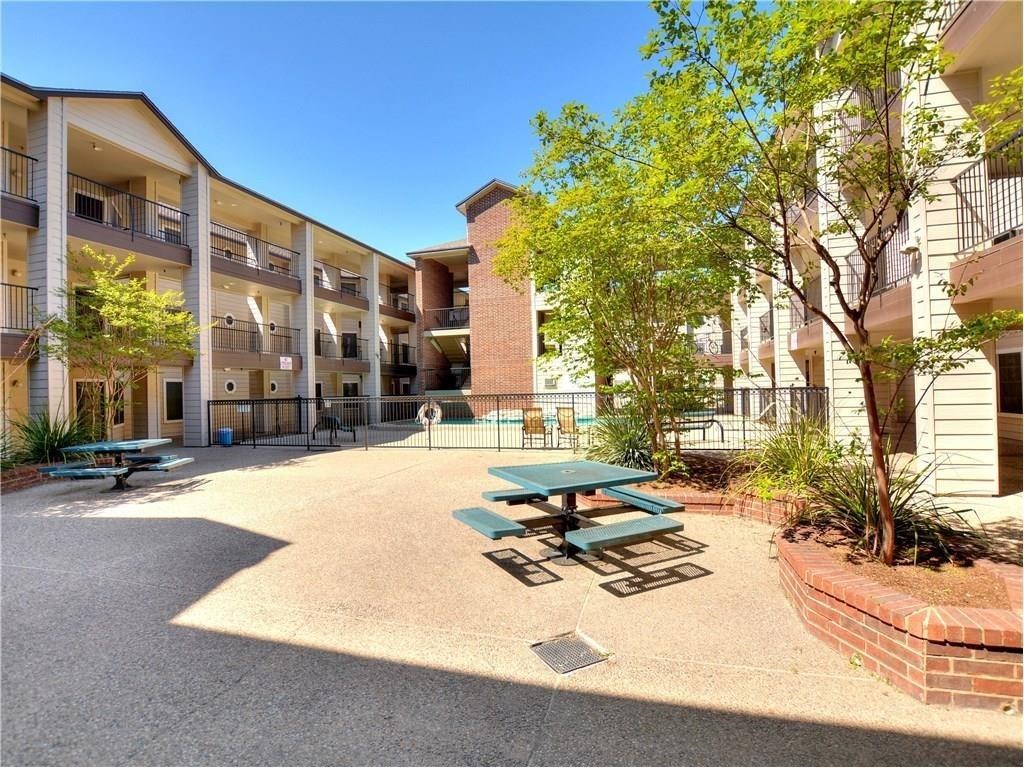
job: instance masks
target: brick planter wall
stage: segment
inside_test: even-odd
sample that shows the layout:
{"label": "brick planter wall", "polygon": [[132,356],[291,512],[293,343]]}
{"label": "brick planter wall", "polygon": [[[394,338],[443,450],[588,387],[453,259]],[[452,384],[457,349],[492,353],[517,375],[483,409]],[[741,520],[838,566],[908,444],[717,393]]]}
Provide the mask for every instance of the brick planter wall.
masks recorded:
{"label": "brick planter wall", "polygon": [[[981,561],[977,566],[988,568],[1002,578],[1011,602],[1018,610],[936,607],[848,571],[820,544],[810,541],[790,541],[778,538],[780,583],[808,631],[849,659],[856,654],[865,668],[925,703],[970,708],[999,709],[1010,707],[1020,713],[1022,702],[1022,632],[1021,628],[1022,570],[1019,566]],[[775,525],[784,522],[798,500],[776,499],[765,501],[753,495],[652,488],[651,493],[683,503],[687,512],[744,517]],[[581,506],[615,505],[615,500],[597,494],[580,498]]]}
{"label": "brick planter wall", "polygon": [[8,493],[37,485],[50,480],[49,476],[40,474],[35,466],[20,466],[7,470],[0,471],[0,493]]}

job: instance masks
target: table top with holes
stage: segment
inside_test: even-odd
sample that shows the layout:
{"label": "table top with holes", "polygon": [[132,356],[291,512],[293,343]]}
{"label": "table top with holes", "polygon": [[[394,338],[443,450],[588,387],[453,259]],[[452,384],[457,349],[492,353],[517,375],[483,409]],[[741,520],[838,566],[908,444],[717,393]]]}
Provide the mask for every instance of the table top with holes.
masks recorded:
{"label": "table top with holes", "polygon": [[639,470],[592,461],[574,461],[488,468],[490,474],[516,484],[520,487],[547,496],[586,491],[657,480],[657,473],[643,470]]}

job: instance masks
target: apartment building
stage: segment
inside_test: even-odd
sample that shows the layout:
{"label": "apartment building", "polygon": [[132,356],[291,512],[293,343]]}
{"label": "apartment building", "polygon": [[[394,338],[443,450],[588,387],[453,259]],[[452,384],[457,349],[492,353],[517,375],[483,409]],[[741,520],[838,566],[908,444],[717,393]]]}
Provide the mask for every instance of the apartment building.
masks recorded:
{"label": "apartment building", "polygon": [[550,348],[539,331],[551,307],[533,285],[510,286],[492,272],[498,242],[511,222],[508,202],[516,193],[516,186],[494,178],[457,203],[456,208],[467,219],[465,238],[423,248],[407,253],[415,261],[417,311],[419,320],[420,386],[423,392],[475,394],[591,391],[594,387],[593,376],[575,380],[556,359],[540,358]]}
{"label": "apartment building", "polygon": [[221,175],[143,93],[42,89],[2,76],[2,281],[0,342],[4,428],[13,415],[41,411],[74,415],[88,406],[90,389],[103,385],[23,343],[41,317],[63,311],[60,289],[81,276],[69,274],[67,254],[86,246],[118,255],[135,254],[132,276],[143,277],[152,291],[179,290],[201,328],[193,359],[167,360],[126,396],[125,408],[115,416],[115,438],[173,437],[192,447],[209,442],[208,405],[209,400],[391,394],[411,391],[417,374],[412,267],[338,230]]}
{"label": "apartment building", "polygon": [[[946,167],[932,190],[935,199],[918,201],[897,223],[897,234],[885,248],[879,283],[868,310],[873,339],[928,337],[940,329],[977,313],[1022,306],[1022,206],[1021,135],[1000,146],[988,148],[987,157],[967,158]],[[939,493],[992,495],[1020,490],[1022,442],[1021,373],[1021,332],[1017,329],[971,357],[964,368],[942,376],[931,386],[924,376],[911,377],[894,393],[891,384],[881,383],[883,402],[894,394],[897,405],[888,430],[894,450],[922,461],[938,460],[931,487]],[[731,323],[733,367],[742,371],[738,386],[828,386],[836,436],[842,440],[867,433],[859,375],[823,322],[791,300],[785,288],[761,276],[754,291],[733,295]],[[1003,76],[1021,64],[1021,2],[947,1],[937,34],[953,61],[941,77],[908,85],[905,103],[926,103],[941,108],[951,124],[971,117],[973,105],[986,101],[992,77]],[[853,249],[852,241],[824,230],[829,223],[813,195],[796,203],[787,215],[795,226],[812,228],[834,255]],[[804,253],[805,287],[811,299],[841,325],[844,316],[823,287],[816,256]],[[949,298],[942,282],[973,282],[965,295]],[[844,266],[846,281],[857,276],[859,256],[851,253]]]}

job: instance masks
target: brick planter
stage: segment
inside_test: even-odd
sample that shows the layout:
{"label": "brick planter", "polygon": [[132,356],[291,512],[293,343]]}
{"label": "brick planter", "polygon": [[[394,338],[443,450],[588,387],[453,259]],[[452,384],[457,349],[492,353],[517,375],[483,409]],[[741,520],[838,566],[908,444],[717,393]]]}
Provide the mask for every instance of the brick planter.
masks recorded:
{"label": "brick planter", "polygon": [[0,492],[7,493],[34,486],[50,480],[49,476],[39,473],[37,467],[33,465],[21,466],[0,472]]}
{"label": "brick planter", "polygon": [[[820,544],[810,541],[790,541],[778,538],[780,583],[808,631],[846,657],[859,659],[865,668],[924,703],[999,710],[1009,707],[1020,713],[1022,702],[1022,631],[1021,627],[1022,571],[1020,566],[979,562],[1002,578],[1014,610],[937,607],[848,571]],[[684,503],[687,512],[744,517],[776,525],[783,523],[799,500],[775,499],[766,501],[751,495],[684,490],[652,489],[652,493]],[[597,493],[594,497],[581,497],[581,504],[596,506],[618,503]]]}

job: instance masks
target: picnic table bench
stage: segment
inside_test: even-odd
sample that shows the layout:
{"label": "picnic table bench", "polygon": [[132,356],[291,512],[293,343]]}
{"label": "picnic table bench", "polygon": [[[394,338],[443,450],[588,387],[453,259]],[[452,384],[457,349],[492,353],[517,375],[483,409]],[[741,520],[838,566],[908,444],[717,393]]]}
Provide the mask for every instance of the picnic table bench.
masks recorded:
{"label": "picnic table bench", "polygon": [[61,451],[66,454],[77,455],[86,454],[92,456],[108,455],[114,458],[114,466],[96,466],[94,460],[81,460],[44,468],[49,476],[75,480],[114,478],[113,490],[124,490],[128,488],[127,478],[137,472],[161,471],[168,472],[194,462],[194,458],[174,455],[150,455],[141,453],[146,449],[172,443],[167,437],[141,440],[105,441],[66,447]]}

